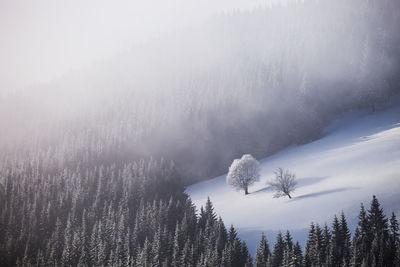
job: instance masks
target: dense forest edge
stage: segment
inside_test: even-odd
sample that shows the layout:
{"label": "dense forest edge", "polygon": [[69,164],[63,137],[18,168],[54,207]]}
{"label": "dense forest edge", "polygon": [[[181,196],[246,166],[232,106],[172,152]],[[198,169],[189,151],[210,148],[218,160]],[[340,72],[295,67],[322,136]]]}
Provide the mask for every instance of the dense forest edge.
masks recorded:
{"label": "dense forest edge", "polygon": [[284,228],[272,243],[262,234],[257,251],[250,251],[233,226],[227,226],[215,211],[210,198],[199,211],[185,192],[188,185],[226,173],[232,160],[248,153],[259,159],[273,154],[291,145],[308,143],[321,137],[326,126],[346,112],[365,110],[373,112],[396,105],[400,90],[400,0],[305,0],[290,4],[222,14],[191,30],[172,34],[165,38],[136,47],[122,55],[85,70],[68,73],[54,81],[0,96],[0,266],[111,266],[266,267],[400,267],[400,243],[399,222],[394,213],[388,217],[374,195],[368,209],[361,205],[358,226],[351,234],[345,217],[357,214],[338,214],[330,224],[320,225],[312,221],[306,243],[302,248]]}
{"label": "dense forest edge", "polygon": [[362,109],[376,110],[383,109],[392,103],[392,98],[400,93],[400,32],[400,5],[398,0],[338,0],[294,1],[290,5],[221,14],[193,29],[176,33],[141,46],[136,46],[122,55],[80,72],[72,72],[48,84],[39,84],[25,90],[0,97],[0,159],[25,158],[28,162],[39,156],[48,158],[60,167],[76,168],[79,163],[92,166],[117,164],[121,166],[140,159],[161,158],[175,162],[176,168],[186,185],[226,173],[233,159],[249,153],[261,159],[291,145],[307,143],[321,137],[325,127],[345,112]]}
{"label": "dense forest edge", "polygon": [[185,192],[181,180],[174,171],[174,164],[163,160],[142,160],[117,169],[114,165],[91,168],[80,167],[75,170],[65,169],[59,172],[48,173],[40,162],[12,165],[1,170],[4,183],[0,188],[0,266],[211,266],[279,266],[400,266],[400,251],[399,224],[394,213],[388,220],[375,195],[368,210],[361,206],[358,227],[353,235],[349,232],[345,215],[335,216],[331,227],[311,223],[308,240],[304,249],[292,239],[288,231],[284,236],[280,232],[271,251],[263,234],[255,255],[254,264],[245,242],[241,241],[232,225],[228,230],[222,219],[215,214],[210,198],[198,213]]}

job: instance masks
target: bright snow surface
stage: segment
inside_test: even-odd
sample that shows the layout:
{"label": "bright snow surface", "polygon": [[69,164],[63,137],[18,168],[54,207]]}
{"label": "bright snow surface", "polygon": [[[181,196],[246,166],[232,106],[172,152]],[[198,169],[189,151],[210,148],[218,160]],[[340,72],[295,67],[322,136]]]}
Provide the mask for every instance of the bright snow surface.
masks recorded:
{"label": "bright snow surface", "polygon": [[[236,192],[233,188],[226,184],[226,175],[193,185],[187,188],[187,192],[198,209],[204,204],[209,196],[218,215],[222,217],[227,227],[233,224],[242,239],[246,241],[250,251],[253,255],[263,231],[266,235],[271,248],[275,240],[275,235],[280,230],[284,232],[289,229],[294,239],[300,242],[303,247],[307,236],[308,228],[311,222],[331,225],[334,214],[338,215],[343,211],[347,218],[352,232],[356,225],[361,202],[368,208],[373,195],[377,196],[387,215],[393,212],[400,216],[400,106],[372,114],[368,114],[364,112],[349,114],[338,120],[325,130],[325,137],[308,144],[290,147],[276,154],[261,160],[261,179],[249,188],[249,195],[245,196],[243,191]],[[285,198],[273,198],[273,190],[265,183],[274,177],[273,173],[279,166],[296,174],[298,185],[291,199]]]}

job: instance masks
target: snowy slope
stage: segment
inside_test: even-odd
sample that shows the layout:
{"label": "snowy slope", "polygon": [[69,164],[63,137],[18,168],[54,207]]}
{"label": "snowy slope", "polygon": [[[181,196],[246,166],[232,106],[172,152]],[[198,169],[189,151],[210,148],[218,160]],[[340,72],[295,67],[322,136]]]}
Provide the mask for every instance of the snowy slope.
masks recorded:
{"label": "snowy slope", "polygon": [[[373,194],[377,196],[387,213],[393,211],[400,215],[400,107],[372,114],[360,113],[350,114],[337,121],[327,129],[325,137],[309,144],[291,147],[271,156],[261,160],[261,180],[250,188],[250,195],[245,196],[243,192],[236,192],[225,183],[225,175],[190,186],[186,191],[198,208],[205,203],[208,196],[214,204],[215,210],[223,219],[227,226],[233,223],[242,239],[247,242],[249,249],[253,254],[259,241],[261,231],[265,232],[270,245],[274,243],[275,235],[279,230],[285,231],[290,230],[295,239],[304,244],[307,234],[307,229],[311,221],[321,224],[331,223],[333,215],[343,211],[348,219],[350,228],[355,229],[360,203],[362,202],[368,207]],[[296,174],[298,181],[298,187],[294,193],[292,201],[286,198],[275,199],[271,190],[265,183],[274,177],[273,172],[278,167],[287,168]]]}

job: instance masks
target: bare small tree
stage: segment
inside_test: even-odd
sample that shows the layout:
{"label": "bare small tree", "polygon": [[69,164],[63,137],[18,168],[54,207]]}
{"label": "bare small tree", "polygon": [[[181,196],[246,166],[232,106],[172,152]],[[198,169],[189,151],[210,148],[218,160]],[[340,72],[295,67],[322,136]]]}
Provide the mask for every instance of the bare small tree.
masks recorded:
{"label": "bare small tree", "polygon": [[259,163],[254,157],[249,154],[244,154],[241,159],[235,159],[231,165],[228,174],[226,178],[226,182],[233,187],[238,191],[240,190],[244,190],[246,196],[248,193],[248,187],[254,183],[254,182],[259,181],[260,176],[259,171]]}
{"label": "bare small tree", "polygon": [[274,173],[275,173],[275,179],[267,183],[271,186],[274,187],[276,192],[274,196],[274,198],[278,198],[283,196],[287,196],[291,199],[292,198],[290,194],[291,193],[295,190],[297,183],[295,179],[295,174],[289,172],[289,170],[283,170],[282,168],[278,168]]}

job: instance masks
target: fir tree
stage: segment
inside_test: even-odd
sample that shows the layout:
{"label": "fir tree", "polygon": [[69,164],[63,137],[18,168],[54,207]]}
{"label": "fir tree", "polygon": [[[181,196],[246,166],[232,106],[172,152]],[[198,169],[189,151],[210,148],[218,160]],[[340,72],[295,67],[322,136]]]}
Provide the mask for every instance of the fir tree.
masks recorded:
{"label": "fir tree", "polygon": [[340,231],[341,237],[340,237],[342,249],[342,265],[343,267],[347,267],[350,265],[351,253],[351,242],[350,244],[351,235],[347,225],[347,222],[344,214],[342,211],[341,215],[340,224]]}
{"label": "fir tree", "polygon": [[245,241],[243,241],[241,245],[242,262],[242,266],[247,267],[253,267],[253,261],[251,256],[249,252]]}
{"label": "fir tree", "polygon": [[376,196],[373,196],[373,198],[367,217],[370,228],[372,235],[371,254],[372,266],[390,266],[390,263],[387,262],[388,260],[387,256],[388,248],[387,249],[389,239],[388,234],[388,221],[384,214],[382,209]]}
{"label": "fir tree", "polygon": [[285,243],[282,236],[281,232],[280,231],[277,235],[275,244],[274,245],[273,253],[272,254],[272,267],[278,267],[282,265],[285,247]]}
{"label": "fir tree", "polygon": [[361,233],[358,227],[357,227],[354,234],[352,243],[352,247],[351,266],[354,267],[359,267],[361,266],[363,261],[362,246],[362,238]]}
{"label": "fir tree", "polygon": [[336,215],[335,214],[334,219],[332,226],[332,237],[330,246],[329,251],[329,261],[328,259],[329,266],[340,266],[343,262],[343,249],[342,244],[343,246],[342,237],[341,226],[339,221]]}
{"label": "fir tree", "polygon": [[291,264],[291,267],[301,267],[302,265],[303,260],[302,251],[300,244],[297,241],[293,248],[293,256]]}
{"label": "fir tree", "polygon": [[269,258],[270,258],[270,252],[268,243],[264,233],[262,233],[261,239],[258,247],[256,251],[254,267],[262,267],[266,266],[267,263]]}
{"label": "fir tree", "polygon": [[388,258],[388,262],[393,264],[394,266],[396,263],[396,254],[400,246],[399,231],[399,224],[393,211],[390,220],[390,230],[389,245]]}
{"label": "fir tree", "polygon": [[329,248],[331,240],[331,234],[327,224],[325,224],[323,230],[322,238],[321,251],[321,263],[325,264],[326,265],[328,261],[329,252]]}
{"label": "fir tree", "polygon": [[315,237],[314,239],[315,231],[315,226],[313,222],[312,222],[309,229],[308,238],[306,243],[304,259],[304,266],[306,267],[310,267],[313,265],[314,261],[314,251],[315,243],[314,245]]}

